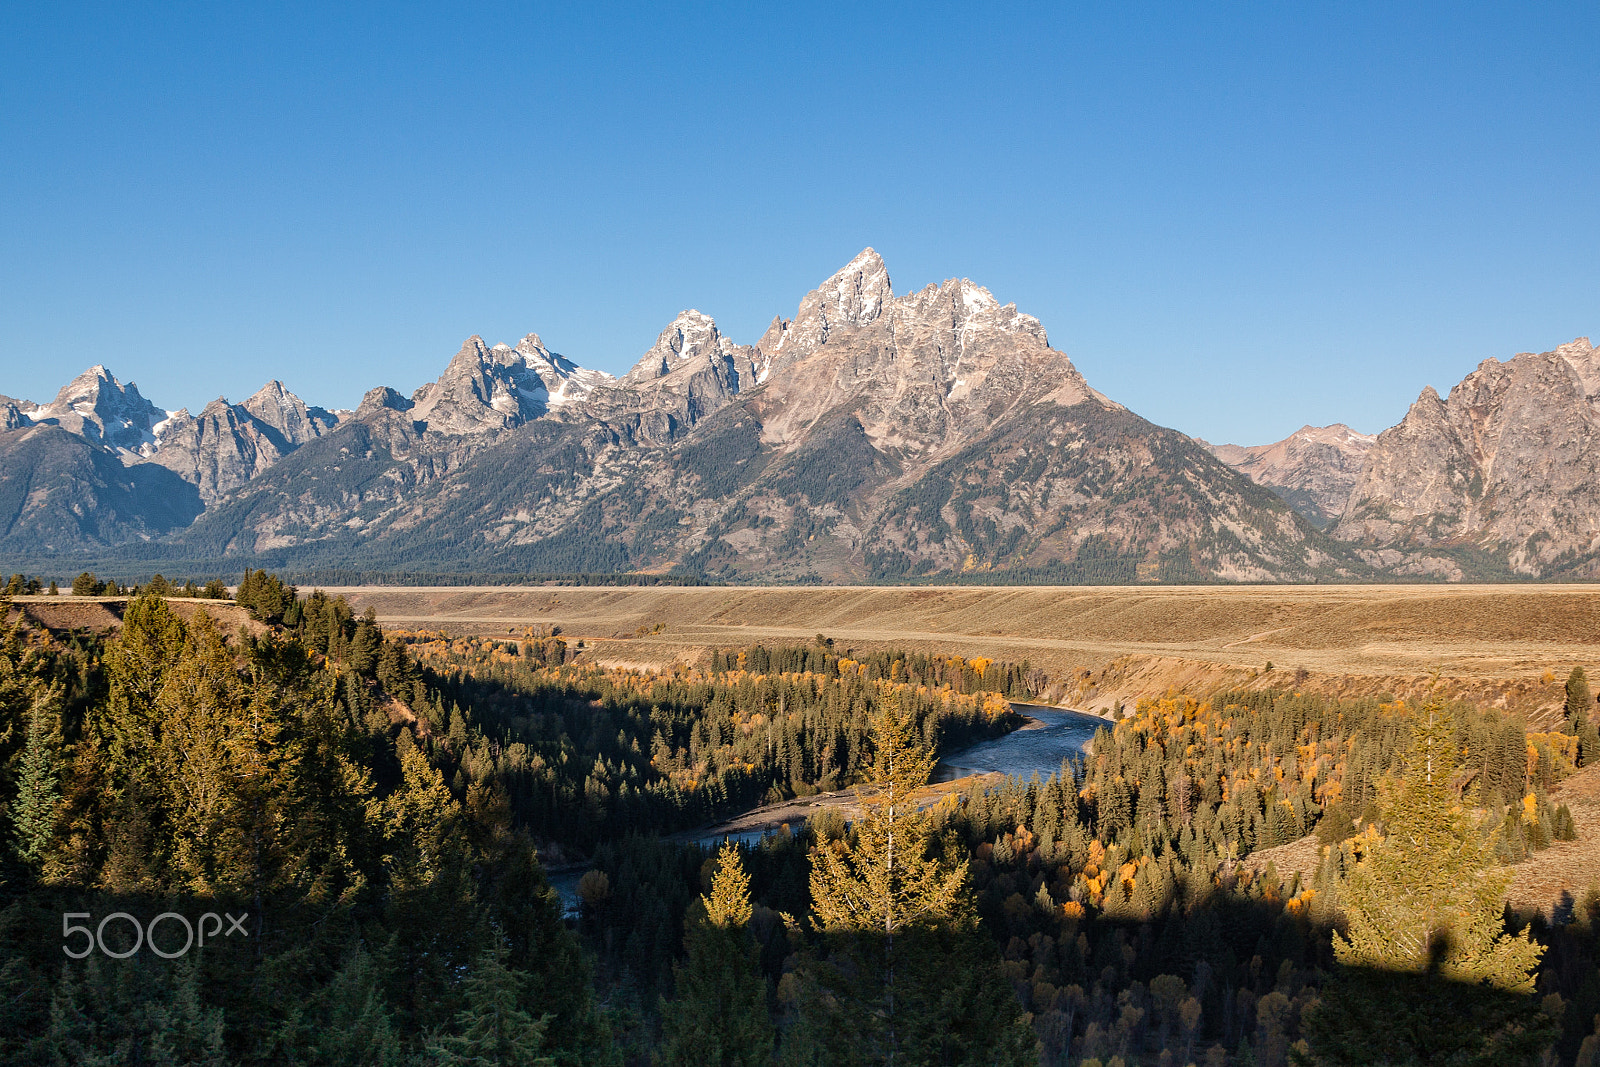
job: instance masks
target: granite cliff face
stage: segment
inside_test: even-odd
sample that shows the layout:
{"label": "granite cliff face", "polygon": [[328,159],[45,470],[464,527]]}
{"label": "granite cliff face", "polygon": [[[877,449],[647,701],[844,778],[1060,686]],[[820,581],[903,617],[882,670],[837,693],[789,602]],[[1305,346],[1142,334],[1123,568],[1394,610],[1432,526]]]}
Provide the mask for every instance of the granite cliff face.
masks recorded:
{"label": "granite cliff face", "polygon": [[1010,411],[1044,401],[1067,407],[1087,400],[1106,408],[1119,407],[1093,391],[1064,354],[1051,348],[1041,323],[967,280],[953,280],[895,297],[882,259],[869,248],[802,301],[794,319],[775,321],[759,344],[765,389],[763,440],[777,445],[805,435],[824,413],[847,406],[855,410],[863,432],[877,450],[895,458],[930,456],[981,431]]}
{"label": "granite cliff face", "polygon": [[418,389],[411,397],[413,418],[438,434],[474,434],[515,427],[544,415],[547,411],[586,396],[590,391],[613,380],[610,375],[582,368],[546,348],[537,334],[528,334],[514,348],[503,344],[488,347],[479,335],[468,338],[439,379]]}
{"label": "granite cliff face", "polygon": [[735,344],[721,334],[712,318],[692,309],[681,312],[662,332],[655,343],[622,379],[599,389],[567,412],[574,419],[598,419],[623,426],[630,436],[642,443],[660,446],[682,438],[699,422],[758,384],[757,348]]}
{"label": "granite cliff face", "polygon": [[1338,519],[1363,468],[1366,456],[1377,437],[1359,433],[1340,422],[1324,427],[1305,426],[1287,438],[1272,444],[1245,447],[1231,444],[1217,445],[1196,441],[1229,466],[1276,493],[1320,529],[1325,529]]}
{"label": "granite cliff face", "polygon": [[1545,353],[1521,353],[1509,361],[1486,360],[1441,399],[1432,387],[1425,388],[1400,424],[1379,434],[1333,534],[1361,547],[1369,561],[1401,573],[1435,573],[1450,577],[1471,576],[1448,550],[1468,550],[1498,561],[1518,576],[1600,577],[1600,355],[1585,337]]}
{"label": "granite cliff face", "polygon": [[211,504],[228,491],[244,484],[283,454],[265,434],[254,418],[222,397],[210,402],[196,417],[183,408],[162,425],[157,445],[152,451],[149,461],[167,468],[198,487],[203,500]]}
{"label": "granite cliff face", "polygon": [[338,417],[320,407],[309,407],[278,380],[269,382],[239,406],[269,431],[275,431],[275,440],[284,453],[331,431],[338,423]]}
{"label": "granite cliff face", "polygon": [[0,507],[8,515],[0,529],[0,546],[15,551],[48,552],[109,548],[125,542],[141,544],[189,524],[202,509],[243,485],[293,449],[332,430],[338,419],[320,408],[309,408],[275,380],[242,404],[233,406],[220,397],[195,417],[186,410],[164,411],[141,396],[133,382],[125,386],[99,364],[71,381],[48,406],[0,397],[0,464],[7,468],[6,482],[18,495]]}
{"label": "granite cliff face", "polygon": [[[54,425],[109,448],[125,453],[148,454],[155,447],[155,429],[168,415],[142,396],[134,383],[122,384],[101,364],[91,367],[62,388],[53,402],[43,406],[24,403],[19,408],[28,425]],[[13,421],[14,416],[7,415],[7,422]]]}
{"label": "granite cliff face", "polygon": [[16,429],[31,425],[31,422],[23,409],[34,406],[26,402],[4,396],[0,396],[0,431]]}
{"label": "granite cliff face", "polygon": [[275,379],[242,403],[234,406],[224,398],[215,399],[194,417],[185,409],[172,413],[156,427],[154,443],[143,452],[149,462],[162,465],[198,487],[202,500],[211,505],[226,493],[241,486],[298,447],[334,429],[338,418],[321,408],[309,407]]}

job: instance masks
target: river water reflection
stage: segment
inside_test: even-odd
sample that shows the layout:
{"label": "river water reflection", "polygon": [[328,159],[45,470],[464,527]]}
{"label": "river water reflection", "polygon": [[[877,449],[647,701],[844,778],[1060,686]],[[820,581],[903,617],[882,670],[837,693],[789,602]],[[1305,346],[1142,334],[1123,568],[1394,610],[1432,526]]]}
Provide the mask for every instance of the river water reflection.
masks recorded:
{"label": "river water reflection", "polygon": [[[1011,707],[1034,722],[1009,734],[947,755],[935,766],[932,782],[949,782],[972,776],[997,772],[1027,780],[1036,772],[1042,780],[1059,772],[1063,761],[1078,761],[1097,729],[1111,726],[1108,720],[1086,713],[1014,702]],[[551,876],[550,881],[560,894],[569,917],[575,915],[578,907],[577,886],[582,870],[565,870]],[[769,827],[732,833],[713,831],[696,839],[696,843],[712,848],[729,838],[744,844],[754,844],[777,829]]]}
{"label": "river water reflection", "polygon": [[1078,760],[1097,729],[1111,726],[1108,720],[1087,713],[1013,702],[1012,706],[1019,714],[1036,721],[1009,734],[947,755],[936,764],[932,781],[947,782],[970,776],[997,772],[1027,780],[1037,771],[1042,779],[1057,773],[1064,760]]}

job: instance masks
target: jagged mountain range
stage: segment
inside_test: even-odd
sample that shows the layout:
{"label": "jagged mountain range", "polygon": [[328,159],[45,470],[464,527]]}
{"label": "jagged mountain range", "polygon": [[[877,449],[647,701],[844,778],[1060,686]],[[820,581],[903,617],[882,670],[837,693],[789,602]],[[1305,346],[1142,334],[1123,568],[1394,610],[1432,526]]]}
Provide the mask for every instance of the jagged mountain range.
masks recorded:
{"label": "jagged mountain range", "polygon": [[1585,336],[1545,353],[1519,353],[1507,361],[1485,360],[1442,398],[1432,386],[1425,387],[1402,421],[1372,438],[1340,425],[1303,429],[1282,442],[1257,447],[1207,446],[1217,457],[1275,491],[1382,573],[1456,581],[1489,578],[1600,578],[1600,354]]}
{"label": "jagged mountain range", "polygon": [[[1398,571],[1456,576],[1448,537],[1420,542],[1416,518],[1354,526],[1353,507],[1375,515],[1388,482],[1373,477],[1374,464],[1399,446],[1342,428],[1309,428],[1271,447],[1210,446],[1146,421],[1092,388],[1035,319],[964,278],[896,295],[882,259],[869,248],[801,300],[793,318],[777,317],[754,346],[733,343],[708,315],[689,309],[675,318],[624,377],[584,369],[529,334],[513,347],[469,337],[439,377],[407,397],[388,386],[372,389],[353,413],[309,407],[276,381],[237,406],[219,398],[199,414],[163,411],[98,366],[73,381],[48,406],[0,397],[0,552],[19,559],[91,558],[145,564],[475,572],[678,570],[737,580],[883,580],[923,575],[1074,582],[1365,580]],[[1386,463],[1387,472],[1418,462],[1426,449]]]}

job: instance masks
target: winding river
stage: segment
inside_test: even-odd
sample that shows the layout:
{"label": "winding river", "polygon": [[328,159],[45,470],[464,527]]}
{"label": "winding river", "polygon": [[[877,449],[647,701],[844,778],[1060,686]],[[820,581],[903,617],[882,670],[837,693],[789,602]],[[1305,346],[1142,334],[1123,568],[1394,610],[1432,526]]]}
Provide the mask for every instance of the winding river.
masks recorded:
{"label": "winding river", "polygon": [[[1025,726],[1007,735],[945,755],[936,766],[931,780],[937,784],[979,775],[998,773],[1027,780],[1037,773],[1042,780],[1058,773],[1063,762],[1081,757],[1098,729],[1110,725],[1108,720],[1090,714],[1045,706],[1013,702],[1013,709],[1030,721]],[[729,838],[748,844],[756,842],[777,827],[773,826],[735,830],[713,829],[692,838],[697,843],[714,846]],[[569,915],[577,913],[577,886],[582,870],[567,870],[551,874],[550,880],[561,896]]]}

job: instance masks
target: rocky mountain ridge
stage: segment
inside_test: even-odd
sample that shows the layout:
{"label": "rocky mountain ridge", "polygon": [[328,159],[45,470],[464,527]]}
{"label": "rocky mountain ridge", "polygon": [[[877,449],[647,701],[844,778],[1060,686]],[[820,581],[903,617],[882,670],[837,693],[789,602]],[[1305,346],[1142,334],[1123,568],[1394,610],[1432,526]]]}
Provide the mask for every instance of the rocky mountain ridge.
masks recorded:
{"label": "rocky mountain ridge", "polygon": [[759,349],[734,343],[722,334],[711,317],[692,309],[683,311],[663,330],[654,344],[622,379],[602,385],[562,415],[573,420],[600,419],[623,426],[635,440],[661,446],[681,438],[703,419],[760,384]]}
{"label": "rocky mountain ridge", "polygon": [[536,334],[528,334],[514,347],[500,344],[490,347],[477,334],[468,339],[437,381],[422,385],[411,397],[412,418],[422,426],[443,434],[474,434],[514,427],[545,415],[548,411],[581,400],[595,389],[615,381],[610,374],[581,368],[560,354],[552,353]]}
{"label": "rocky mountain ridge", "polygon": [[1197,442],[1229,466],[1274,491],[1323,530],[1339,518],[1363,467],[1367,453],[1377,437],[1359,433],[1339,422],[1323,427],[1305,426],[1287,438],[1269,445],[1241,446],[1230,444],[1214,445],[1197,438]]}
{"label": "rocky mountain ridge", "polygon": [[165,411],[142,396],[133,382],[123,384],[99,363],[69,382],[48,406],[0,397],[0,429],[54,426],[110,452],[127,467],[147,462],[168,468],[198,489],[201,500],[209,504],[245,483],[292,450],[336,427],[337,416],[321,408],[309,407],[276,379],[236,406],[220,396],[194,417],[185,409]]}
{"label": "rocky mountain ridge", "polygon": [[1306,427],[1282,441],[1262,446],[1206,445],[1219,459],[1276,492],[1383,574],[1451,580],[1600,577],[1600,362],[1600,354],[1585,336],[1543,353],[1519,353],[1509,360],[1485,359],[1443,398],[1426,386],[1401,422],[1372,438],[1342,426]]}
{"label": "rocky mountain ridge", "polygon": [[1485,360],[1442,398],[1427,386],[1401,422],[1378,436],[1333,533],[1360,548],[1368,561],[1403,573],[1432,573],[1457,580],[1466,574],[1460,559],[1452,559],[1447,550],[1474,552],[1503,563],[1513,576],[1600,578],[1600,354],[1585,336],[1545,353],[1519,353],[1509,361]]}
{"label": "rocky mountain ridge", "polygon": [[1092,389],[1035,320],[965,279],[895,295],[882,259],[869,248],[801,300],[793,319],[778,317],[756,346],[737,346],[700,311],[680,313],[628,374],[536,416],[494,404],[490,389],[469,379],[491,351],[472,341],[452,365],[457,397],[474,397],[473,418],[440,431],[427,386],[408,402],[392,390],[374,390],[341,432],[306,447],[239,491],[176,539],[202,555],[263,554],[342,565],[376,561],[515,570],[684,569],[731,578],[832,580],[994,572],[1069,580],[1299,578],[1364,572],[1273,496],[1219,464],[1182,434],[1152,426]]}
{"label": "rocky mountain ridge", "polygon": [[[408,396],[380,386],[343,418],[309,408],[276,383],[241,406],[218,400],[197,415],[161,411],[118,385],[132,415],[100,419],[111,430],[75,438],[107,472],[110,455],[129,471],[159,467],[180,476],[205,507],[195,523],[130,517],[120,528],[79,528],[76,548],[182,558],[516,570],[682,569],[733,578],[838,580],[995,573],[1074,581],[1257,579],[1355,576],[1366,568],[1306,524],[1277,498],[1226,468],[1183,435],[1151,425],[1094,390],[1033,318],[964,278],[895,294],[883,259],[868,248],[801,300],[792,318],[777,317],[756,345],[737,345],[699,310],[678,314],[622,379],[582,369],[530,335],[513,347],[469,338],[439,377]],[[15,495],[0,546],[38,547],[48,492]],[[102,440],[109,431],[125,436],[117,452]]]}
{"label": "rocky mountain ridge", "polygon": [[39,405],[26,401],[7,401],[7,429],[35,425],[53,425],[125,454],[146,455],[155,447],[155,429],[170,415],[143,397],[134,383],[122,384],[102,365],[96,364],[65,385],[49,405]]}
{"label": "rocky mountain ridge", "polygon": [[[1568,422],[1535,428],[1529,415],[1472,415],[1551,388],[1591,398],[1599,359],[1585,346],[1478,368],[1485,382],[1459,386],[1436,419],[1426,391],[1406,423],[1374,439],[1343,426],[1307,427],[1271,446],[1211,446],[1149,423],[1092,388],[1037,320],[964,278],[896,294],[883,261],[870,247],[801,299],[792,318],[777,317],[755,345],[736,344],[699,310],[680,312],[622,378],[583,368],[530,334],[513,346],[469,337],[438,377],[407,396],[385,385],[370,390],[355,413],[311,408],[276,381],[237,406],[219,398],[196,415],[161,410],[97,365],[68,385],[50,406],[0,398],[0,549],[13,555],[73,553],[296,566],[474,571],[682,570],[739,580],[889,580],[922,575],[1062,582],[1362,580],[1394,573],[1463,577],[1439,500],[1406,497],[1405,478],[1428,478],[1430,448],[1473,466],[1483,484]],[[1571,556],[1581,514],[1560,537],[1520,534],[1537,567]],[[1478,551],[1497,552],[1505,517],[1485,510]],[[1549,484],[1556,474],[1524,457],[1514,478]],[[1484,452],[1484,425],[1513,445]],[[1541,490],[1521,503],[1550,507]]]}

